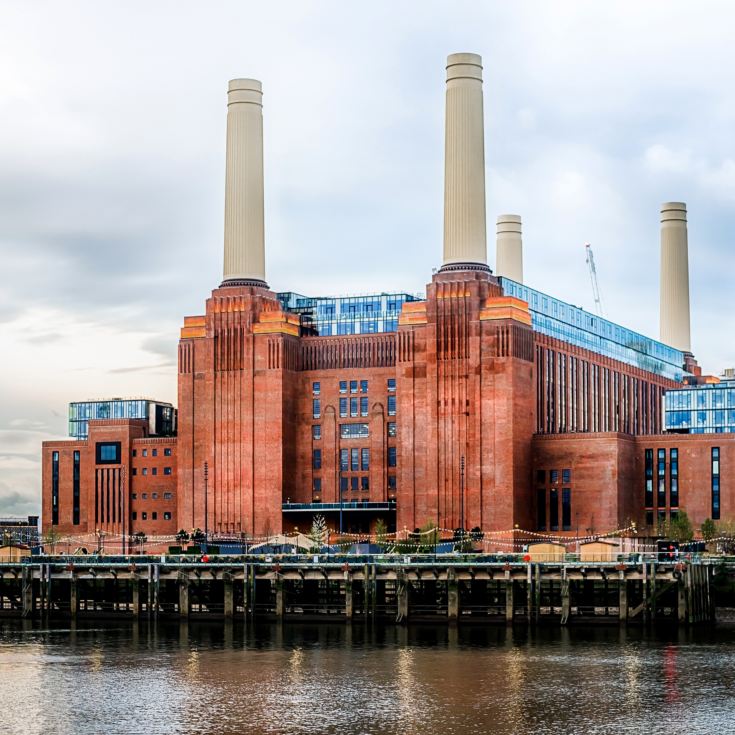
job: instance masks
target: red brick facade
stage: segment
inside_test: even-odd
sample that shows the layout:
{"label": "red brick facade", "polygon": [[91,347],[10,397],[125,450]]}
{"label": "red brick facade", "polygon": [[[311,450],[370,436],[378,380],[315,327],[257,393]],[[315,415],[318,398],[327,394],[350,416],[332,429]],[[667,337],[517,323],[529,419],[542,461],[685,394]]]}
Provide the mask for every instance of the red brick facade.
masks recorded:
{"label": "red brick facade", "polygon": [[[373,512],[347,513],[345,529],[368,530],[379,516],[400,530],[434,523],[443,528],[521,529],[598,533],[659,518],[659,512],[686,509],[697,524],[712,514],[711,449],[720,446],[722,468],[735,461],[734,435],[660,435],[662,391],[676,385],[658,375],[534,332],[526,303],[504,295],[496,278],[481,270],[440,271],[428,286],[426,301],[404,303],[397,332],[335,337],[302,336],[298,316],[283,311],[274,293],[256,286],[232,286],[214,289],[203,316],[185,318],[178,353],[178,438],[147,438],[145,421],[91,421],[88,441],[43,444],[43,525],[67,534],[145,532],[149,537],[198,528],[220,536],[259,536],[311,525],[311,514],[282,508],[283,504],[321,504],[358,501],[383,504]],[[673,506],[667,489],[664,506],[645,506],[645,449],[651,449],[657,462],[659,448],[665,449],[668,468],[671,448],[678,449],[678,506]],[[733,517],[735,502],[731,480],[723,469],[720,476],[721,518]],[[96,453],[99,442],[120,442],[120,462],[100,464]],[[339,523],[335,511],[324,512],[331,527]],[[79,452],[79,479],[75,483],[74,452]],[[78,518],[75,514],[74,486],[79,487]]]}

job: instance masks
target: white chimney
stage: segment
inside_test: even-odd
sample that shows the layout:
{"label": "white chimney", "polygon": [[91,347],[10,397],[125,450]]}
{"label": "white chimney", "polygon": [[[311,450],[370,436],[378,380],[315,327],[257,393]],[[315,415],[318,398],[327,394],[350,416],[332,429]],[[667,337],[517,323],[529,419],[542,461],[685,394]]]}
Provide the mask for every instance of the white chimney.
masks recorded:
{"label": "white chimney", "polygon": [[265,277],[264,224],[263,131],[262,104],[262,87],[260,82],[252,79],[236,79],[229,82],[227,124],[225,204],[224,250],[224,275],[223,286],[235,285],[266,286]]}
{"label": "white chimney", "polygon": [[687,219],[686,204],[678,202],[662,204],[661,211],[660,328],[660,341],[684,352],[691,354],[690,326],[689,285]]}
{"label": "white chimney", "polygon": [[496,262],[495,275],[506,277],[519,283],[523,283],[523,261],[521,217],[517,215],[508,214],[498,216],[497,221]]}
{"label": "white chimney", "polygon": [[447,60],[445,151],[445,181],[443,270],[487,269],[483,103],[482,80],[482,61],[480,55],[469,53],[451,54]]}

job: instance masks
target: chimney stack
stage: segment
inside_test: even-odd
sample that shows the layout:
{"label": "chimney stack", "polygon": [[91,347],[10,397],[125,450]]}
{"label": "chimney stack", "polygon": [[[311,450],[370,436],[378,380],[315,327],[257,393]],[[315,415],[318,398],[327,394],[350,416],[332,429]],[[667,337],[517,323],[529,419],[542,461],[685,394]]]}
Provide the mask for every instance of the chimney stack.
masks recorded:
{"label": "chimney stack", "polygon": [[688,253],[688,244],[686,204],[678,202],[671,202],[662,204],[661,211],[660,305],[660,341],[686,353],[691,353],[690,330]]}
{"label": "chimney stack", "polygon": [[267,287],[265,280],[264,225],[263,134],[262,103],[262,86],[260,82],[252,79],[234,79],[229,82],[227,124],[225,204],[224,252],[224,278],[221,286],[254,286]]}
{"label": "chimney stack", "polygon": [[496,258],[495,275],[506,277],[518,283],[523,283],[523,261],[521,216],[508,214],[498,216],[497,223]]}
{"label": "chimney stack", "polygon": [[482,76],[482,61],[480,55],[469,53],[459,53],[448,56],[447,63],[446,115],[445,130],[445,181],[443,270],[487,270],[484,140]]}

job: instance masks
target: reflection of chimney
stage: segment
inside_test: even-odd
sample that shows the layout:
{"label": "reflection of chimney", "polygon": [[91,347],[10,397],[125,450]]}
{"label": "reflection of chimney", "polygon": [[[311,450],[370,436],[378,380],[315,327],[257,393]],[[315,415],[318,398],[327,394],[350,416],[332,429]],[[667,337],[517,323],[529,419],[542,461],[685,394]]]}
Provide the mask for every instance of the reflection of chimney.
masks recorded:
{"label": "reflection of chimney", "polygon": [[671,202],[662,205],[661,210],[660,330],[660,341],[686,353],[691,353],[689,295],[688,246],[686,207],[685,203]]}
{"label": "reflection of chimney", "polygon": [[229,81],[227,125],[225,205],[224,256],[224,275],[223,286],[249,285],[265,287],[263,145],[262,88],[260,81],[248,79],[237,79]]}
{"label": "reflection of chimney", "polygon": [[509,214],[497,216],[497,225],[496,256],[495,275],[506,277],[519,283],[523,283],[523,265],[521,216]]}
{"label": "reflection of chimney", "polygon": [[470,53],[450,54],[447,60],[446,118],[445,129],[445,178],[443,270],[487,269],[485,198],[484,143],[482,77],[481,56]]}

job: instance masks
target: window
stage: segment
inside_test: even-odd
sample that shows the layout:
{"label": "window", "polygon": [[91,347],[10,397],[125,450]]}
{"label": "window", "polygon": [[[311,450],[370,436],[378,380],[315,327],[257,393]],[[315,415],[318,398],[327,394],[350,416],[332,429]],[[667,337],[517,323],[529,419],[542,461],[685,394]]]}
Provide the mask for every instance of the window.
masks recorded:
{"label": "window", "polygon": [[653,526],[653,512],[653,510],[646,511],[645,517],[646,519],[646,525],[650,527]]}
{"label": "window", "polygon": [[315,440],[320,440],[321,438],[321,425],[313,425],[312,428],[312,439]]}
{"label": "window", "polygon": [[540,484],[545,484],[546,476],[545,470],[541,469],[543,470],[537,470],[536,476],[537,478],[537,483]]}
{"label": "window", "polygon": [[155,510],[153,513],[152,511],[151,518],[153,520],[157,520],[157,513]]}
{"label": "window", "polygon": [[148,455],[148,451],[147,449],[143,449],[142,451],[142,455],[143,457],[147,457]]}
{"label": "window", "polygon": [[358,387],[358,381],[356,380],[351,380],[350,383],[350,393],[357,393]]}
{"label": "window", "polygon": [[539,488],[537,491],[537,525],[539,531],[546,531],[546,492],[544,488]]}
{"label": "window", "polygon": [[157,457],[158,453],[158,451],[155,447],[153,450],[152,448],[152,455],[153,457]]}
{"label": "window", "polygon": [[163,519],[166,520],[171,520],[171,512],[167,512],[169,511],[163,513]]}
{"label": "window", "polygon": [[351,467],[351,471],[359,471],[359,451],[356,447],[350,450],[350,457],[351,461],[350,463]]}
{"label": "window", "polygon": [[397,448],[391,445],[388,449],[388,467],[397,467]]}
{"label": "window", "polygon": [[137,499],[137,493],[132,493],[131,496],[132,500]]}
{"label": "window", "polygon": [[368,380],[361,380],[360,383],[360,392],[363,393],[367,393],[368,391]]}
{"label": "window", "polygon": [[678,449],[675,448],[670,449],[669,478],[669,484],[670,506],[674,508],[678,507]]}
{"label": "window", "polygon": [[368,397],[360,397],[360,416],[364,417],[368,416]]}
{"label": "window", "polygon": [[321,449],[314,449],[312,455],[312,469],[321,469],[322,465],[322,456]]}
{"label": "window", "polygon": [[313,418],[320,418],[321,416],[320,399],[316,398],[312,400],[312,410]]}
{"label": "window", "polygon": [[153,476],[157,475],[158,469],[157,467],[152,467],[151,470],[151,472]]}
{"label": "window", "polygon": [[144,468],[146,467],[142,468],[142,475],[147,476],[148,472],[148,468]]}
{"label": "window", "polygon": [[96,460],[97,464],[120,464],[121,448],[121,442],[98,442],[96,445]]}
{"label": "window", "polygon": [[320,395],[320,382],[313,382],[312,385],[312,391],[313,395]]}
{"label": "window", "polygon": [[[653,449],[645,449],[645,507],[649,508],[653,507]],[[646,524],[650,526],[653,524],[653,516],[651,513],[651,522]]]}
{"label": "window", "polygon": [[563,469],[562,472],[562,482],[565,484],[569,484],[571,481],[571,469]]}
{"label": "window", "polygon": [[388,422],[387,427],[388,437],[396,437],[397,435],[397,429],[396,422]]}
{"label": "window", "polygon": [[396,395],[388,395],[388,416],[392,416],[396,415]]}
{"label": "window", "polygon": [[352,493],[353,492],[358,492],[359,488],[359,478],[355,476],[354,476],[350,478],[350,484]]}
{"label": "window", "polygon": [[370,467],[369,468],[370,460],[370,450],[367,448],[363,448],[361,451],[361,465],[360,469],[363,471],[369,471]]}
{"label": "window", "polygon": [[342,439],[367,438],[369,435],[369,428],[367,423],[353,423],[349,424],[340,424],[340,435]]}
{"label": "window", "polygon": [[549,509],[550,531],[559,531],[558,502],[558,490],[554,488],[550,490],[549,497]]}
{"label": "window", "polygon": [[339,413],[341,418],[347,417],[348,413],[348,398],[339,398]]}
{"label": "window", "polygon": [[164,456],[172,456],[172,449],[170,448],[165,448],[164,451]]}
{"label": "window", "polygon": [[340,449],[340,471],[345,472],[349,470],[349,449]]}
{"label": "window", "polygon": [[350,417],[358,417],[358,398],[350,398]]}
{"label": "window", "polygon": [[79,525],[80,521],[80,452],[76,449],[73,454],[73,514],[72,519],[73,525]]}
{"label": "window", "polygon": [[147,512],[142,512],[141,515],[142,520],[147,520]]}
{"label": "window", "polygon": [[558,483],[559,479],[559,474],[558,470],[551,470],[550,473],[550,483],[555,484],[553,483]]}
{"label": "window", "polygon": [[346,477],[341,477],[340,480],[340,493],[342,493],[348,490],[348,478]]}
{"label": "window", "polygon": [[322,486],[321,482],[321,478],[317,477],[313,478],[312,489],[314,494],[322,492],[321,491]]}
{"label": "window", "polygon": [[151,498],[155,500],[158,499],[158,494],[157,492],[153,492],[151,495]]}
{"label": "window", "polygon": [[711,490],[712,520],[720,520],[720,447],[713,447],[711,451]]}
{"label": "window", "polygon": [[347,381],[339,381],[339,391],[342,395],[343,394],[347,392]]}
{"label": "window", "polygon": [[367,476],[363,476],[360,478],[361,482],[361,487],[362,491],[369,491],[369,477]]}
{"label": "window", "polygon": [[133,511],[131,515],[132,515],[132,520],[137,520],[137,512],[135,511]]}
{"label": "window", "polygon": [[568,531],[571,530],[571,488],[562,488],[562,530]]}
{"label": "window", "polygon": [[52,454],[52,525],[58,525],[59,521],[59,452],[55,450]]}
{"label": "window", "polygon": [[142,493],[142,499],[148,499],[148,493]]}
{"label": "window", "polygon": [[662,508],[666,506],[666,486],[665,479],[666,453],[665,449],[659,449],[657,453],[657,468],[658,472],[657,495],[657,507]]}
{"label": "window", "polygon": [[387,484],[389,492],[390,491],[395,491],[397,487],[396,476],[394,475],[388,475],[387,480]]}
{"label": "window", "polygon": [[163,474],[166,475],[171,475],[172,473],[172,468],[170,467],[164,467],[164,471]]}
{"label": "window", "polygon": [[138,450],[134,449],[132,451],[132,456],[135,457],[137,456],[137,451]]}
{"label": "window", "polygon": [[164,492],[163,495],[163,499],[165,500],[169,500],[173,499],[173,493],[171,492]]}
{"label": "window", "polygon": [[396,389],[396,379],[394,378],[389,378],[387,381],[387,388],[389,392],[395,391]]}

